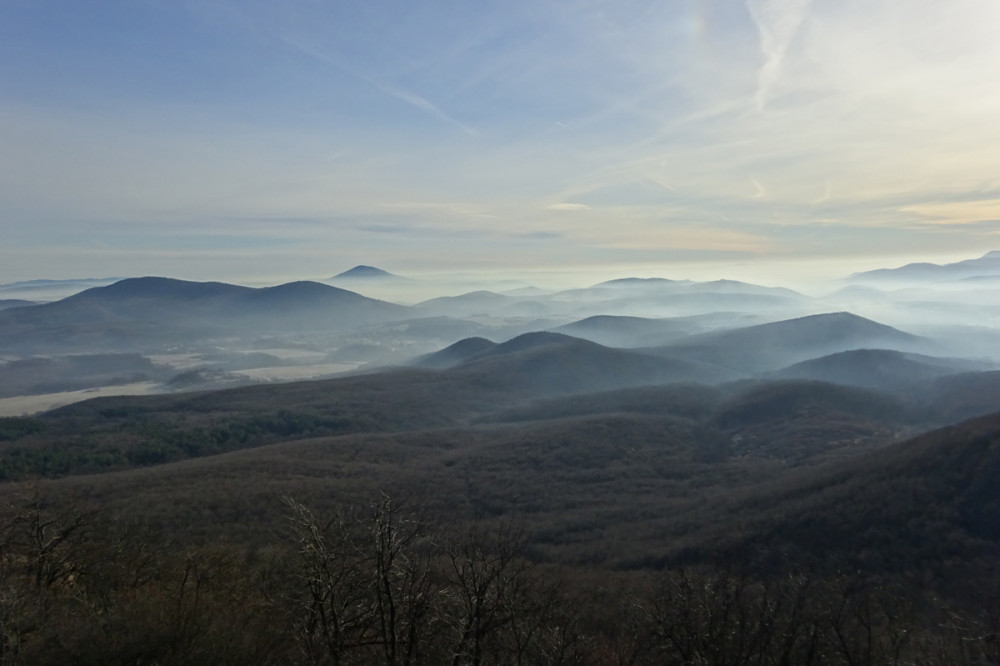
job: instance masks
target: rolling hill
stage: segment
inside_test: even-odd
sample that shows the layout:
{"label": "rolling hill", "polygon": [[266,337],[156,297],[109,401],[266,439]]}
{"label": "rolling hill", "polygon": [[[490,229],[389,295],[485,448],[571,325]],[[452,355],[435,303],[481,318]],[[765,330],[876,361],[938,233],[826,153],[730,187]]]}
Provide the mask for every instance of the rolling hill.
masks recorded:
{"label": "rolling hill", "polygon": [[743,326],[756,322],[757,317],[744,314],[719,312],[710,314],[657,319],[639,317],[604,315],[596,315],[556,327],[552,331],[586,339],[606,346],[632,348],[659,346],[688,336],[713,330]]}
{"label": "rolling hill", "polygon": [[[848,568],[882,572],[941,570],[969,565],[979,558],[1000,555],[1000,494],[995,476],[1000,468],[1000,413],[934,431],[835,465],[808,470],[773,487],[764,486],[723,499],[680,522],[675,529],[687,532],[687,544],[670,555],[673,561],[721,561],[731,558],[750,558],[772,568],[790,560],[829,570]],[[742,525],[740,530],[717,529],[719,525]]]}
{"label": "rolling hill", "polygon": [[812,379],[835,383],[900,392],[910,392],[916,387],[920,387],[939,377],[989,367],[993,364],[956,359],[941,358],[883,349],[857,349],[838,353],[794,364],[775,373],[777,377]]}
{"label": "rolling hill", "polygon": [[914,263],[891,269],[880,269],[852,274],[847,280],[854,282],[889,283],[922,283],[947,282],[972,278],[991,278],[1000,276],[1000,251],[993,250],[980,257],[948,264]]}
{"label": "rolling hill", "polygon": [[693,336],[647,352],[700,360],[747,373],[774,371],[797,362],[852,349],[877,348],[912,350],[930,346],[930,341],[846,312],[838,312],[804,317],[736,329]]}
{"label": "rolling hill", "polygon": [[359,265],[329,278],[331,281],[344,280],[401,280],[406,279],[375,267],[363,265]]}
{"label": "rolling hill", "polygon": [[718,383],[735,379],[735,374],[708,364],[648,355],[606,347],[584,340],[556,333],[541,332],[522,335],[469,357],[447,371],[491,386],[516,387],[527,395],[562,393],[581,393],[648,384],[680,382]]}
{"label": "rolling hill", "polygon": [[0,341],[12,351],[23,353],[86,349],[94,351],[132,349],[168,344],[177,345],[223,336],[250,338],[261,334],[294,333],[306,330],[343,330],[380,321],[405,318],[409,313],[405,307],[367,298],[353,292],[314,282],[298,282],[258,289],[214,282],[193,282],[156,277],[126,279],[104,287],[92,288],[58,301],[31,307],[0,310]]}

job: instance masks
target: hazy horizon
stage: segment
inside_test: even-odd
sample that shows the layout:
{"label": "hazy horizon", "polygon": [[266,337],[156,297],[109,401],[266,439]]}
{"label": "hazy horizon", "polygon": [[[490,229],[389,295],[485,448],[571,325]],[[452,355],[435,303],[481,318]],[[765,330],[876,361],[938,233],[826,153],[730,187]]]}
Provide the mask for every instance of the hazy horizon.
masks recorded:
{"label": "hazy horizon", "polygon": [[[0,281],[0,289],[15,292],[18,297],[30,298],[30,291],[16,288],[18,283],[40,280],[98,280],[153,276],[200,282],[216,281],[255,287],[271,286],[299,280],[329,282],[336,275],[359,265],[372,266],[413,281],[412,288],[402,290],[402,300],[407,300],[406,292],[429,293],[427,297],[460,293],[467,288],[505,290],[526,286],[556,290],[591,286],[604,281],[626,278],[660,278],[691,281],[736,280],[767,286],[792,288],[815,296],[842,287],[842,281],[855,273],[884,268],[897,268],[910,263],[923,262],[943,264],[982,257],[985,251],[977,254],[937,254],[912,256],[905,259],[880,257],[857,257],[846,259],[787,258],[734,261],[696,261],[537,268],[480,270],[469,269],[408,271],[374,262],[333,267],[325,274],[312,274],[300,270],[268,275],[257,273],[224,272],[207,269],[165,274],[142,271],[126,275],[95,274],[83,275],[54,270],[50,273],[34,273]],[[345,289],[386,294],[399,289],[399,285],[380,287],[377,282],[338,283]]]}
{"label": "hazy horizon", "polygon": [[1000,187],[995,146],[1000,144],[1000,45],[994,34],[1000,6],[986,0],[960,0],[917,7],[901,0],[836,3],[806,0],[567,2],[354,5],[303,2],[56,2],[8,2],[0,12],[0,148],[0,283],[43,278],[152,275],[246,283],[326,278],[361,262],[404,275],[544,271],[611,277],[728,278],[787,284],[816,272],[830,278],[866,269],[976,257],[995,246],[1000,224]]}

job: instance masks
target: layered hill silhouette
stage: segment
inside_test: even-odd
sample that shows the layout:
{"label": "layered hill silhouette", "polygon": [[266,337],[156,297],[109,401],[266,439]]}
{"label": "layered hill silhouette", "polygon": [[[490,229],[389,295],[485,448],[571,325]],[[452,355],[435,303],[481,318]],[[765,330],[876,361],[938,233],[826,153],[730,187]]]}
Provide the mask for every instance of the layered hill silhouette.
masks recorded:
{"label": "layered hill silhouette", "polygon": [[680,382],[718,383],[735,379],[735,373],[708,364],[646,355],[630,351],[605,347],[592,342],[552,332],[539,332],[521,335],[501,344],[490,345],[485,341],[475,339],[463,341],[423,360],[421,364],[427,367],[450,365],[449,372],[494,386],[517,387],[529,394],[581,393],[649,384]]}
{"label": "layered hill silhouette", "polygon": [[221,335],[251,336],[266,333],[322,329],[344,329],[380,321],[404,318],[408,312],[405,307],[365,297],[350,291],[314,282],[297,282],[264,288],[252,288],[216,282],[194,282],[156,277],[126,279],[107,286],[89,289],[56,302],[25,308],[8,309],[0,312],[0,337],[13,349],[119,349],[171,341],[175,344]]}
{"label": "layered hill silhouette", "polygon": [[5,309],[15,307],[21,307],[25,306],[36,305],[36,302],[23,299],[0,299],[0,309]]}
{"label": "layered hill silhouette", "polygon": [[835,383],[893,391],[911,391],[943,376],[990,368],[993,364],[959,359],[949,359],[883,349],[857,349],[838,353],[794,364],[777,372],[775,376],[820,380]]}
{"label": "layered hill silhouette", "polygon": [[400,276],[396,275],[375,267],[364,265],[359,265],[329,278],[331,281],[348,280],[405,280]]}
{"label": "layered hill silhouette", "polygon": [[597,315],[563,325],[552,329],[553,331],[589,340],[608,346],[630,348],[648,347],[661,345],[708,330],[724,328],[733,328],[751,323],[757,318],[752,315],[721,312],[710,314],[658,319],[625,316]]}
{"label": "layered hill silhouette", "polygon": [[439,351],[418,358],[412,364],[418,367],[431,368],[447,368],[452,367],[495,348],[498,344],[482,337],[470,337],[461,340]]}
{"label": "layered hill silhouette", "polygon": [[890,283],[901,283],[912,282],[916,283],[943,282],[980,278],[995,278],[1000,276],[1000,251],[993,250],[981,257],[948,264],[914,263],[891,269],[879,269],[853,274],[848,279],[855,282]]}
{"label": "layered hill silhouette", "polygon": [[517,299],[490,291],[481,290],[453,296],[438,297],[424,301],[413,306],[414,310],[427,316],[445,315],[460,316],[493,313],[499,309],[517,302]]}
{"label": "layered hill silhouette", "polygon": [[675,317],[717,312],[790,313],[801,313],[808,302],[807,298],[789,289],[765,287],[737,281],[725,280],[710,282],[697,282],[659,278],[624,278],[597,284],[587,288],[568,290],[551,295],[550,300],[557,303],[576,303],[581,311],[595,308],[608,315],[646,316],[646,312],[657,312],[660,317]]}
{"label": "layered hill silhouette", "polygon": [[845,312],[816,315],[688,337],[670,345],[650,350],[654,353],[699,360],[744,372],[753,373],[772,371],[805,360],[852,349],[880,348],[903,350],[921,349],[929,345],[929,341],[888,326]]}

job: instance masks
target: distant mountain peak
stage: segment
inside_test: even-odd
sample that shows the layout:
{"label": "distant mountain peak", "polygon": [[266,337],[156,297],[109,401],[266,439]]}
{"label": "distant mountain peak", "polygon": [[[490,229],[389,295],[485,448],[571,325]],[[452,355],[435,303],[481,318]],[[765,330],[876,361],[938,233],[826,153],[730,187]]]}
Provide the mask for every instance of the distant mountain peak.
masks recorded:
{"label": "distant mountain peak", "polygon": [[331,278],[332,280],[343,279],[374,279],[397,278],[399,277],[379,268],[365,265],[358,265]]}
{"label": "distant mountain peak", "polygon": [[674,283],[678,281],[658,277],[646,278],[630,277],[614,279],[602,282],[593,286],[597,287],[610,286],[636,286],[656,284],[661,284]]}

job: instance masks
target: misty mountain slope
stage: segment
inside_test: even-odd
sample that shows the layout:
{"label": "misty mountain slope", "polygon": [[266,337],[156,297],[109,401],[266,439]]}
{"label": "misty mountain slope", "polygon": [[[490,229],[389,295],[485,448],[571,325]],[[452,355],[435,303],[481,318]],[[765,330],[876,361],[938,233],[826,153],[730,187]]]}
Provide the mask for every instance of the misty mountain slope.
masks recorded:
{"label": "misty mountain slope", "polygon": [[411,364],[418,367],[443,369],[454,366],[471,358],[485,353],[497,346],[493,341],[479,337],[469,337],[461,340],[439,351],[419,357]]}
{"label": "misty mountain slope", "polygon": [[846,312],[808,316],[726,331],[696,335],[660,348],[643,350],[649,353],[663,354],[700,360],[747,372],[759,372],[774,371],[791,364],[829,354],[853,349],[878,348],[909,350],[930,346],[930,341]]}
{"label": "misty mountain slope", "polygon": [[[555,334],[545,333],[520,337],[495,347],[503,352],[492,356],[490,350],[450,370],[438,371],[412,369],[388,371],[333,380],[261,385],[212,392],[107,398],[72,404],[29,420],[39,425],[39,432],[5,451],[0,464],[9,473],[61,474],[74,469],[93,472],[108,467],[145,465],[218,454],[294,438],[362,432],[382,432],[463,426],[488,413],[515,406],[530,398],[641,384],[712,379],[706,368],[687,363],[646,357]],[[69,446],[64,438],[68,433],[77,433]]]}
{"label": "misty mountain slope", "polygon": [[1000,484],[995,482],[1000,469],[1000,413],[987,417],[944,428],[850,460],[787,477],[783,483],[741,493],[697,508],[675,526],[676,533],[685,535],[671,559],[689,561],[761,560],[774,565],[789,561],[836,570],[843,568],[892,572],[936,569],[1000,552]]}
{"label": "misty mountain slope", "polygon": [[768,287],[740,281],[724,279],[702,282],[696,282],[688,280],[673,280],[661,278],[621,278],[607,281],[594,285],[584,291],[622,291],[626,290],[641,291],[658,291],[662,293],[671,290],[680,292],[687,291],[695,291],[701,293],[710,293],[749,294],[780,296],[795,298],[806,298],[803,294],[784,287]]}
{"label": "misty mountain slope", "polygon": [[514,422],[559,419],[607,414],[621,414],[625,413],[663,415],[700,421],[709,419],[715,412],[724,394],[720,388],[701,384],[671,384],[658,386],[648,386],[538,400],[527,405],[499,411],[482,418],[479,422]]}
{"label": "misty mountain slope", "polygon": [[756,323],[757,317],[745,314],[720,312],[711,314],[661,319],[606,315],[596,315],[551,329],[554,332],[562,333],[612,347],[637,348],[663,345],[681,338],[715,329],[730,328]]}
{"label": "misty mountain slope", "polygon": [[626,278],[598,284],[588,288],[567,290],[554,294],[549,298],[549,302],[562,304],[565,312],[582,317],[595,314],[650,317],[654,318],[675,317],[724,312],[783,314],[787,316],[815,311],[816,307],[812,299],[788,289],[766,287],[728,280],[701,283],[688,281],[677,281],[660,278]]}
{"label": "misty mountain slope", "polygon": [[952,423],[992,413],[1000,408],[1000,371],[984,371],[978,372],[960,373],[941,377],[926,385],[922,397],[924,409],[943,423]]}
{"label": "misty mountain slope", "polygon": [[677,382],[719,383],[736,378],[732,372],[706,364],[684,360],[649,356],[625,350],[608,348],[591,342],[555,333],[531,333],[517,337],[470,358],[447,372],[468,377],[478,377],[483,384],[510,388],[517,387],[530,395],[553,393],[582,393],[641,385]]}
{"label": "misty mountain slope", "polygon": [[782,380],[747,384],[738,388],[733,395],[721,403],[714,418],[715,422],[725,429],[737,430],[796,413],[816,414],[818,409],[829,413],[843,413],[883,422],[902,422],[907,420],[908,408],[901,400],[889,394],[866,389],[810,380]]}
{"label": "misty mountain slope", "polygon": [[596,314],[658,318],[684,317],[723,312],[736,312],[750,314],[766,315],[770,318],[799,315],[816,310],[814,305],[780,295],[723,293],[690,291],[685,293],[655,294],[627,294],[566,308],[566,314],[580,317]]}
{"label": "misty mountain slope", "polygon": [[527,405],[499,411],[480,418],[479,422],[519,422],[578,418],[603,414],[645,414],[683,419],[698,423],[706,430],[723,434],[730,443],[729,454],[782,460],[793,465],[858,454],[890,443],[901,437],[924,429],[927,425],[906,403],[888,394],[820,382],[781,380],[717,386],[689,385],[652,386],[540,400]]}
{"label": "misty mountain slope", "polygon": [[534,331],[519,335],[488,348],[474,358],[474,360],[496,356],[503,356],[534,349],[572,344],[580,340],[568,335],[546,331]]}
{"label": "misty mountain slope", "polygon": [[365,324],[408,317],[409,312],[405,307],[371,299],[349,291],[313,282],[300,282],[259,289],[221,283],[184,281],[167,278],[146,277],[126,279],[104,287],[92,288],[59,301],[34,307],[0,311],[0,340],[17,348],[79,349],[141,348],[145,345],[180,344],[219,335],[251,337],[263,332],[269,333],[350,328]]}
{"label": "misty mountain slope", "polygon": [[0,310],[10,308],[32,306],[37,305],[37,302],[23,299],[0,299]]}
{"label": "misty mountain slope", "polygon": [[913,263],[897,268],[889,269],[879,269],[853,274],[847,279],[853,282],[896,283],[921,282],[943,282],[982,277],[992,278],[1000,275],[1000,251],[993,250],[978,258],[966,260],[949,264]]}
{"label": "misty mountain slope", "polygon": [[412,316],[406,307],[366,297],[354,292],[315,282],[294,282],[271,287],[256,289],[233,301],[234,316],[242,316],[272,329],[285,330],[290,326],[322,328],[329,327],[350,329],[375,322],[400,319]]}
{"label": "misty mountain slope", "polygon": [[956,359],[941,358],[882,349],[862,349],[841,352],[791,365],[775,373],[776,377],[810,379],[897,392],[911,392],[927,382],[943,376],[988,367],[986,363]]}
{"label": "misty mountain slope", "polygon": [[361,280],[365,281],[369,280],[380,281],[407,280],[407,279],[375,267],[364,265],[359,265],[329,278],[330,281],[335,281],[342,280],[346,281]]}
{"label": "misty mountain slope", "polygon": [[731,395],[719,403],[710,421],[731,437],[731,454],[736,455],[750,455],[781,459],[790,464],[814,463],[825,458],[850,456],[883,446],[903,436],[911,435],[928,427],[908,404],[889,394],[866,389],[807,380],[783,380],[748,384],[731,388]]}
{"label": "misty mountain slope", "polygon": [[421,316],[434,316],[438,315],[457,316],[464,316],[488,314],[494,313],[498,310],[516,303],[519,299],[489,291],[482,290],[454,296],[437,297],[412,305],[413,311]]}

